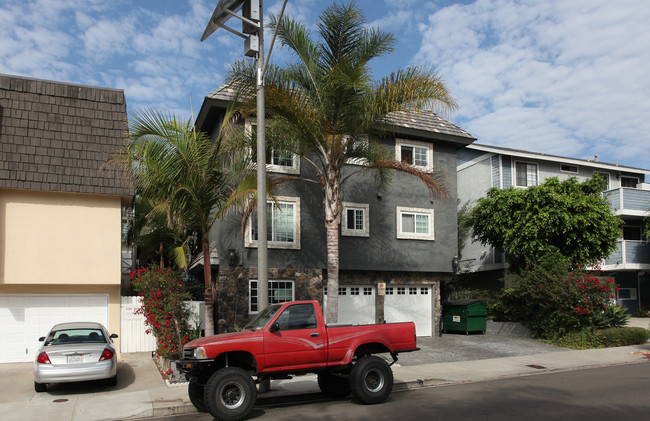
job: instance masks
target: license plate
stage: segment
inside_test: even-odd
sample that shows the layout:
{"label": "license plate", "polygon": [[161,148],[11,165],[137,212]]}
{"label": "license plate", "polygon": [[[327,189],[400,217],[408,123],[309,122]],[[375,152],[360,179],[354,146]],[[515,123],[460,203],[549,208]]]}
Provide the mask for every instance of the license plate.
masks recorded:
{"label": "license plate", "polygon": [[67,362],[68,364],[81,363],[83,362],[83,355],[69,355],[71,356],[67,356]]}

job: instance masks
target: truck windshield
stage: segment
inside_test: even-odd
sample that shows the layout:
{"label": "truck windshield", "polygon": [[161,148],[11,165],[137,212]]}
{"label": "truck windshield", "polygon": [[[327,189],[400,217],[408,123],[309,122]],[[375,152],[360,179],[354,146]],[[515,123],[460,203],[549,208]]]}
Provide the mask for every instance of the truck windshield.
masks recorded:
{"label": "truck windshield", "polygon": [[275,305],[267,307],[263,310],[254,318],[250,322],[245,325],[243,329],[259,330],[264,328],[273,317],[277,313],[281,307],[281,305]]}

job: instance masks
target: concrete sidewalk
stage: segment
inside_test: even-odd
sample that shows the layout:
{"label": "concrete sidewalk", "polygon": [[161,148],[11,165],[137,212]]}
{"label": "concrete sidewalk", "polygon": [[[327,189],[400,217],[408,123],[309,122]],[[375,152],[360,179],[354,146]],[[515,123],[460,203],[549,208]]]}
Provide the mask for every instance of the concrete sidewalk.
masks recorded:
{"label": "concrete sidewalk", "polygon": [[[134,354],[122,354],[118,371],[119,378],[117,387],[107,387],[99,383],[95,384],[81,383],[48,386],[48,392],[36,394],[33,390],[32,364],[1,364],[0,389],[0,412],[3,420],[37,420],[41,419],[73,421],[113,420],[134,419],[195,412],[188,398],[186,384],[168,385],[161,377],[149,353]],[[557,348],[551,352],[495,358],[410,365],[393,365],[395,381],[394,390],[482,381],[510,377],[623,364],[650,362],[650,343],[642,345],[594,350],[568,351]],[[260,405],[286,396],[315,394],[319,391],[315,375],[304,375],[291,380],[272,381],[271,391],[258,396]]]}

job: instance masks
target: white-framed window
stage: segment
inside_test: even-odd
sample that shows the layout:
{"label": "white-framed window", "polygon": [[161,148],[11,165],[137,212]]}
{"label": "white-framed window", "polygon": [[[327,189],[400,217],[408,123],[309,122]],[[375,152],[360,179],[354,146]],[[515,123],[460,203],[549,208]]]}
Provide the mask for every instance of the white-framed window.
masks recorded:
{"label": "white-framed window", "polygon": [[396,148],[395,153],[397,161],[406,163],[412,165],[417,168],[427,171],[431,171],[433,168],[433,148],[431,144],[427,143],[410,140],[400,139],[396,139]]}
{"label": "white-framed window", "polygon": [[342,216],[341,235],[346,236],[354,236],[369,237],[369,205],[367,204],[348,202],[342,202],[343,209]]}
{"label": "white-framed window", "polygon": [[639,183],[639,179],[638,177],[626,176],[622,176],[620,177],[621,183],[621,187],[627,187],[636,188],[637,184]]}
{"label": "white-framed window", "polygon": [[[272,201],[267,201],[267,244],[269,248],[300,249],[300,198],[277,196],[277,203]],[[248,220],[246,233],[245,247],[257,247],[257,214],[255,211]]]}
{"label": "white-framed window", "polygon": [[537,164],[533,163],[518,161],[520,162],[515,162],[515,187],[525,187],[536,186],[538,183],[538,169]]}
{"label": "white-framed window", "polygon": [[[290,280],[268,280],[268,303],[269,305],[291,301],[294,301],[295,295],[294,281]],[[249,280],[249,313],[253,314],[258,312],[259,309],[258,304],[258,280]]]}
{"label": "white-framed window", "polygon": [[[294,174],[300,174],[300,161],[299,156],[290,151],[277,150],[271,147],[270,146],[266,152],[267,171],[272,172]],[[246,122],[245,127],[248,134],[255,137],[256,124],[253,122]]]}
{"label": "white-framed window", "polygon": [[623,240],[630,241],[642,241],[642,230],[640,226],[634,225],[623,225],[622,230],[622,236]]}
{"label": "white-framed window", "polygon": [[[346,164],[364,166],[369,164],[369,160],[366,158],[349,158],[346,160]],[[359,148],[368,144],[369,140],[365,135],[355,140],[354,139],[353,148]],[[349,136],[345,135],[344,140],[345,143],[349,142]]]}
{"label": "white-framed window", "polygon": [[611,188],[610,185],[610,174],[605,172],[595,171],[594,170],[593,174],[597,174],[604,178],[606,180],[607,184],[605,190],[609,190]]}
{"label": "white-framed window", "polygon": [[578,174],[579,173],[578,166],[569,164],[561,164],[560,167],[560,171],[562,172],[574,174]]}
{"label": "white-framed window", "polygon": [[434,210],[417,208],[403,207],[398,206],[396,211],[397,217],[397,239],[408,239],[427,240],[431,241],[435,239],[434,230]]}
{"label": "white-framed window", "polygon": [[619,288],[616,293],[617,297],[617,301],[634,300],[638,299],[637,298],[637,289],[635,288]]}

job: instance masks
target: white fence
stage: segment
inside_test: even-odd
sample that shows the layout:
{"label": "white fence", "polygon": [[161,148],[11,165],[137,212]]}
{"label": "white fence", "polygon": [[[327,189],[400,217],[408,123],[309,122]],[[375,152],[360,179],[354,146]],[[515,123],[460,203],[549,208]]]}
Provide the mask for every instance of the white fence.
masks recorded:
{"label": "white fence", "polygon": [[[121,336],[120,340],[121,346],[121,352],[125,353],[134,352],[151,352],[156,350],[156,339],[154,335],[146,333],[147,327],[143,314],[136,314],[136,312],[141,306],[142,297],[134,296],[123,296],[121,299]],[[191,309],[190,326],[195,326],[200,322],[201,329],[203,329],[203,322],[205,315],[205,309],[204,302],[192,301],[189,302]]]}

